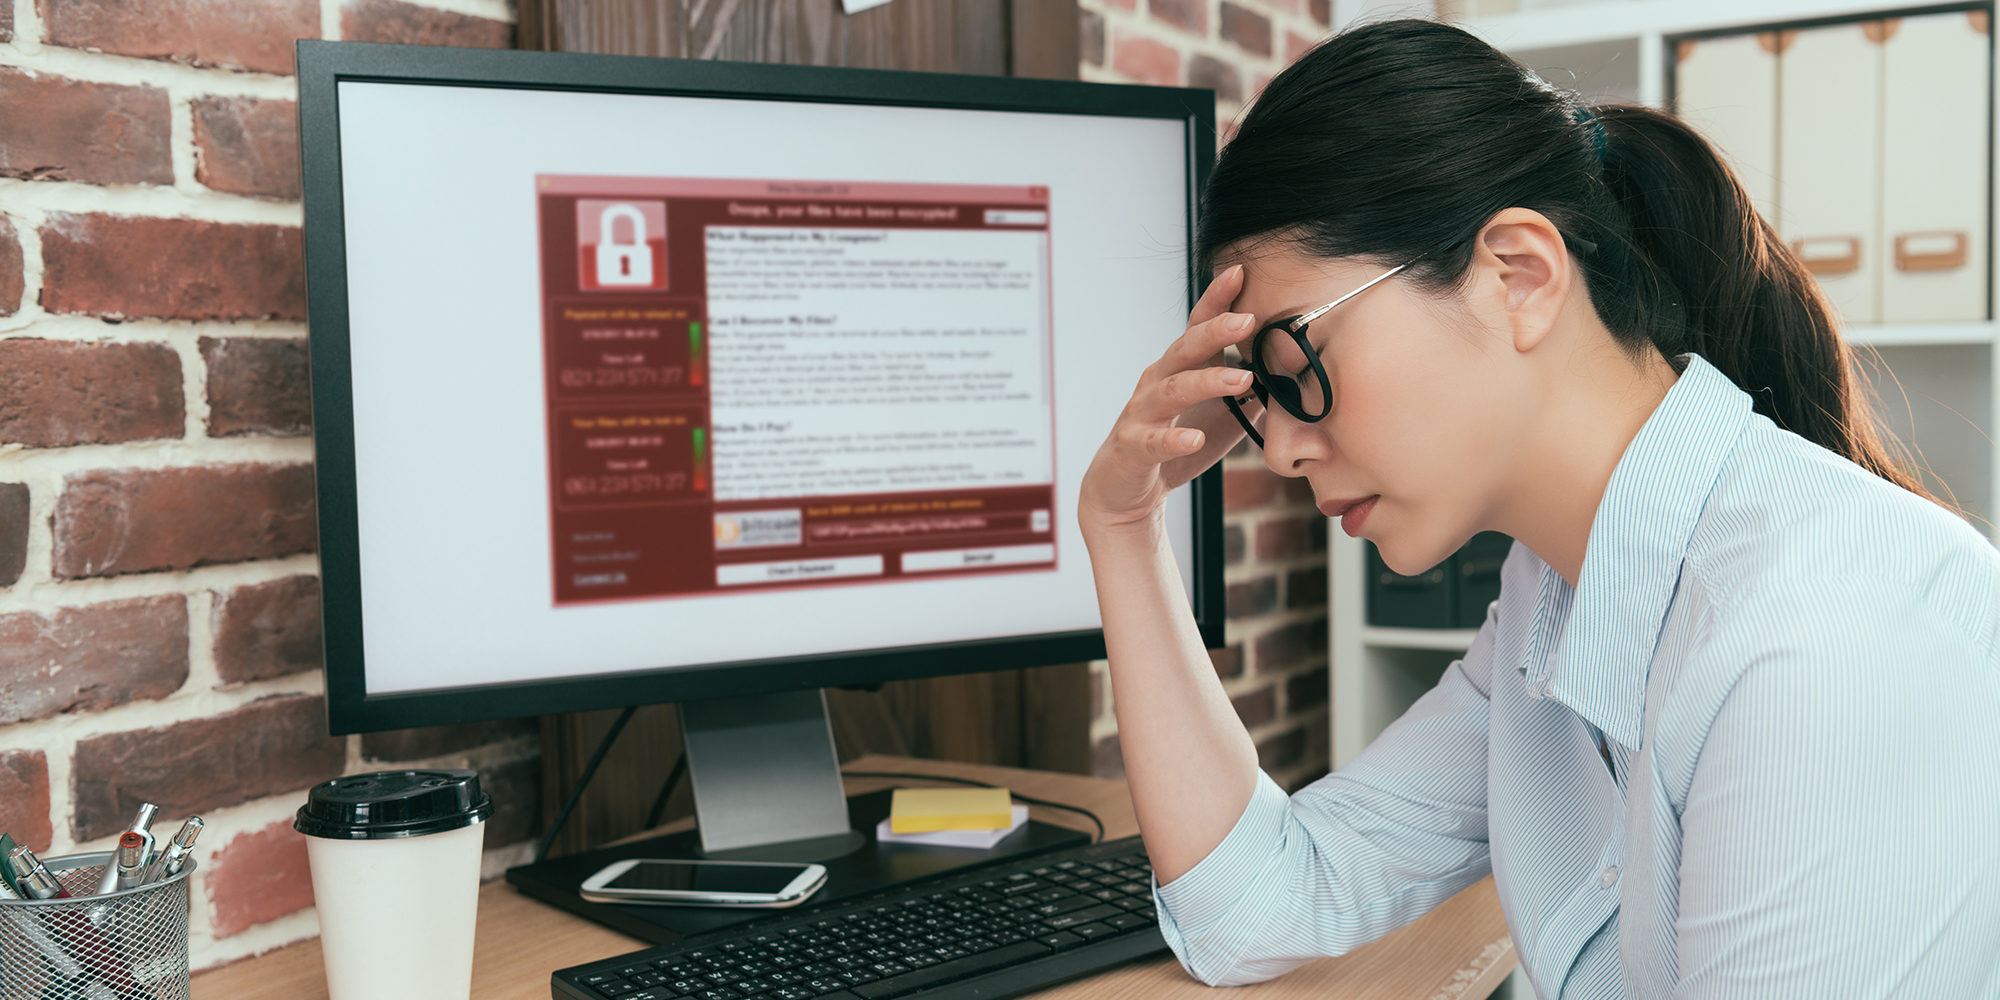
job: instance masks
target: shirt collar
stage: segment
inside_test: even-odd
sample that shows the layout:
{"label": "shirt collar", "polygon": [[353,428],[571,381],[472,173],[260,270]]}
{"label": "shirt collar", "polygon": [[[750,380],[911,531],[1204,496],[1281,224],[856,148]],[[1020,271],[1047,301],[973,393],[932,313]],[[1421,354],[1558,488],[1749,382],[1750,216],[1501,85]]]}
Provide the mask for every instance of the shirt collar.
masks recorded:
{"label": "shirt collar", "polygon": [[1727,457],[1744,431],[1752,410],[1751,397],[1698,355],[1684,354],[1685,369],[1627,448],[1613,472],[1593,520],[1578,584],[1552,656],[1531,658],[1522,664],[1531,684],[1572,708],[1613,740],[1637,750],[1641,736],[1647,673],[1693,531]]}

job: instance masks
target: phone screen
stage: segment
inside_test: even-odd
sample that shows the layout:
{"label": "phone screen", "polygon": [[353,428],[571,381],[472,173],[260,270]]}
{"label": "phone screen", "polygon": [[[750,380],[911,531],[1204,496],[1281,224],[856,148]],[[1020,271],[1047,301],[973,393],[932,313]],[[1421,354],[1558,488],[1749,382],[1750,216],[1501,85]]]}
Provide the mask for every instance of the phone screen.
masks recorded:
{"label": "phone screen", "polygon": [[698,864],[648,861],[634,865],[605,886],[614,889],[683,890],[716,892],[774,894],[788,886],[802,869],[792,866],[769,867],[722,864]]}

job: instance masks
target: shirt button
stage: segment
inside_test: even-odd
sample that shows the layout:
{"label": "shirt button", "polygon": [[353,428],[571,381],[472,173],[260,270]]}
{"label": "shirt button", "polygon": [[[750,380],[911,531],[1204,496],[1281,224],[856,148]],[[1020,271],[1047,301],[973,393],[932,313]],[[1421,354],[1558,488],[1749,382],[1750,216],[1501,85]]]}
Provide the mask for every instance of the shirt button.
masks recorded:
{"label": "shirt button", "polygon": [[1620,869],[1616,866],[1610,866],[1605,868],[1599,873],[1598,880],[1600,886],[1608,889],[1616,883],[1620,874]]}
{"label": "shirt button", "polygon": [[1538,681],[1531,685],[1530,690],[1531,694],[1536,698],[1546,698],[1548,694],[1548,686],[1546,682],[1542,681]]}

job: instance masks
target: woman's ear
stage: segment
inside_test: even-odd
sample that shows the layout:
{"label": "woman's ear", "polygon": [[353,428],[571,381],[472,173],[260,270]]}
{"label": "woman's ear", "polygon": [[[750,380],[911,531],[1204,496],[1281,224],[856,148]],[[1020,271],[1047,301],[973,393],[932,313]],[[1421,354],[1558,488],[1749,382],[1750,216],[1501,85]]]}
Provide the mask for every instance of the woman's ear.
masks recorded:
{"label": "woman's ear", "polygon": [[1546,339],[1560,314],[1572,271],[1570,256],[1559,231],[1545,216],[1532,210],[1516,207],[1500,211],[1482,227],[1475,240],[1473,266],[1479,275],[1478,284],[1492,293],[1488,301],[1499,310],[1510,333],[1515,351],[1530,351]]}

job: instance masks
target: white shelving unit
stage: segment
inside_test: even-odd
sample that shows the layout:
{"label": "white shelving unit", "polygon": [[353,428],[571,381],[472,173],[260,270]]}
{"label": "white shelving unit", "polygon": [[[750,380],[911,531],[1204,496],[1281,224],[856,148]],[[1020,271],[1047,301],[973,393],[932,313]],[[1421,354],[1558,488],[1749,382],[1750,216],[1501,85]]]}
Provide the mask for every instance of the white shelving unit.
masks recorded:
{"label": "white shelving unit", "polygon": [[[1665,107],[1669,77],[1668,39],[1688,34],[1779,25],[1787,22],[1891,15],[1918,5],[1846,0],[1591,0],[1553,4],[1546,0],[1460,0],[1472,16],[1460,23],[1557,84],[1598,102],[1620,99]],[[1875,381],[1887,425],[1902,441],[1913,445],[1976,519],[2000,519],[2000,325],[1988,322],[1851,325],[1844,331],[1871,369],[1881,359]],[[1369,627],[1364,611],[1366,561],[1363,543],[1347,537],[1336,522],[1330,526],[1331,748],[1335,768],[1356,755],[1438,679],[1443,669],[1467,649],[1474,631]],[[1408,3],[1344,0],[1342,17],[1408,14]],[[1495,997],[1531,997],[1518,973]],[[1479,16],[1501,4],[1520,8],[1513,13]],[[1975,520],[1991,537],[1995,528]],[[2000,135],[1998,120],[1987,137]],[[2000,292],[2000,268],[1992,284]]]}

